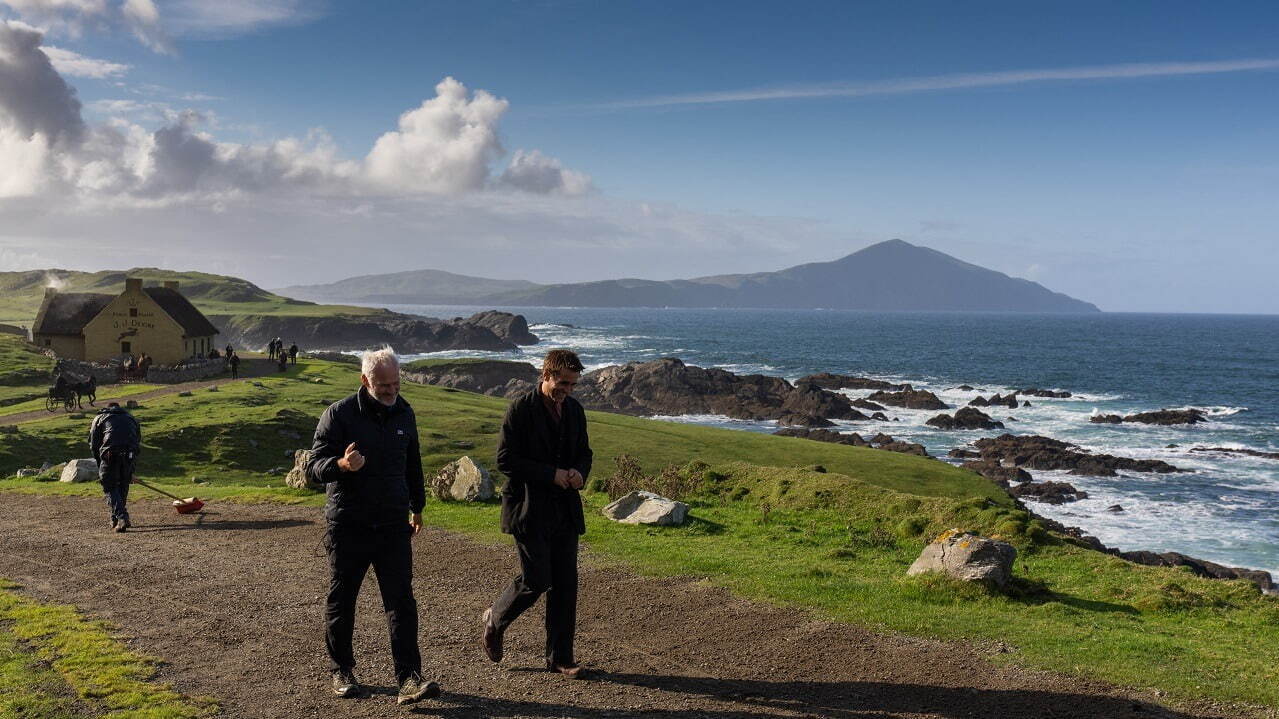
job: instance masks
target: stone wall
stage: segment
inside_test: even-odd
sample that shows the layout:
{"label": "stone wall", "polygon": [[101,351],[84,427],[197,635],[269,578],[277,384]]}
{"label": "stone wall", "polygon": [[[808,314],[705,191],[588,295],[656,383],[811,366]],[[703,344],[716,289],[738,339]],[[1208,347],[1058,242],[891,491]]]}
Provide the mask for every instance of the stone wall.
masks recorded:
{"label": "stone wall", "polygon": [[53,379],[60,374],[65,373],[86,378],[93,375],[99,385],[110,384],[115,384],[119,382],[121,366],[119,362],[105,363],[88,362],[81,360],[63,357],[57,359],[53,372]]}
{"label": "stone wall", "polygon": [[179,365],[171,366],[165,366],[155,365],[149,368],[146,378],[147,382],[166,384],[175,384],[208,378],[220,374],[224,371],[223,359],[207,359],[188,360]]}

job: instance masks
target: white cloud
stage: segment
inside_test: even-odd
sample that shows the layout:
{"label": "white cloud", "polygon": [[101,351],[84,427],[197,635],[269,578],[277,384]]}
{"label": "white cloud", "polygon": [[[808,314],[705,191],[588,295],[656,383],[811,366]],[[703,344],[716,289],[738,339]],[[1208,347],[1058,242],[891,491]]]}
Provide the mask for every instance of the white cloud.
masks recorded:
{"label": "white cloud", "polygon": [[569,195],[585,194],[593,189],[590,177],[583,173],[564,168],[558,159],[546,156],[537,150],[530,151],[516,150],[509,165],[498,179],[498,183],[522,190],[543,194],[555,193]]}
{"label": "white cloud", "polygon": [[125,0],[120,9],[124,23],[139,41],[156,52],[170,54],[174,52],[173,44],[166,31],[162,28],[160,14],[152,0]]}
{"label": "white cloud", "polygon": [[497,125],[508,106],[508,102],[481,90],[470,95],[465,86],[450,76],[436,85],[436,97],[424,101],[421,106],[399,116],[399,130],[385,133],[376,141],[366,160],[368,176],[385,189],[453,193],[482,188],[488,179],[489,165],[504,152],[498,138]]}
{"label": "white cloud", "polygon": [[48,45],[44,45],[42,49],[49,58],[54,68],[61,74],[67,76],[97,79],[123,76],[130,69],[129,65],[84,56],[70,50]]}
{"label": "white cloud", "polygon": [[323,3],[297,0],[180,0],[166,6],[166,15],[175,34],[205,37],[237,35],[257,31],[266,27],[306,23],[323,15]]}
{"label": "white cloud", "polygon": [[860,84],[787,86],[659,96],[597,104],[596,109],[624,109],[751,102],[777,100],[872,96],[1066,81],[1145,78],[1273,70],[1279,69],[1279,58],[1262,58],[1230,61],[1137,63],[1067,68],[1020,70],[893,79],[880,82]]}

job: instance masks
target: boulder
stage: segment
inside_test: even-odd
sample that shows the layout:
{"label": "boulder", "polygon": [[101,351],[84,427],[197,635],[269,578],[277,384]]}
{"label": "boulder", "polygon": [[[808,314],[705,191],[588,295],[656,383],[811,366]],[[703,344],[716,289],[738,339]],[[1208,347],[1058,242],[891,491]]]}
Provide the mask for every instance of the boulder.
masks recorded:
{"label": "boulder", "polygon": [[1143,472],[1165,473],[1185,471],[1160,460],[1147,459],[1141,460],[1104,454],[1089,454],[1068,443],[1042,436],[1005,434],[995,438],[982,438],[973,443],[981,454],[981,458],[1001,464],[1039,470],[1068,470],[1077,475],[1104,476],[1113,476],[1116,470]]}
{"label": "boulder", "polygon": [[929,457],[926,448],[921,444],[902,441],[895,441],[881,444],[874,448],[882,450],[900,453],[909,454],[925,457]]}
{"label": "boulder", "polygon": [[621,523],[656,525],[682,525],[687,517],[688,505],[682,502],[671,500],[647,491],[633,491],[612,502],[603,508],[602,513],[608,518]]}
{"label": "boulder", "polygon": [[943,534],[925,548],[907,571],[907,575],[916,575],[928,572],[940,572],[961,581],[980,582],[998,588],[1005,586],[1011,578],[1016,549],[1008,543],[953,529]]}
{"label": "boulder", "polygon": [[442,467],[430,481],[430,485],[435,496],[440,499],[471,502],[491,500],[495,494],[493,481],[488,471],[468,456],[464,456]]}
{"label": "boulder", "polygon": [[1108,512],[1117,513],[1121,513],[1126,510],[1121,506],[1123,505],[1115,504],[1107,507],[1106,510]]}
{"label": "boulder", "polygon": [[297,449],[292,454],[295,463],[285,476],[285,484],[290,487],[301,489],[308,489],[316,491],[324,491],[324,485],[312,482],[306,472],[306,467],[312,456],[312,450],[306,449]]}
{"label": "boulder", "polygon": [[1046,390],[1032,387],[1030,388],[1018,390],[1017,394],[1037,397],[1050,398],[1070,398],[1073,394],[1068,391],[1058,391]]}
{"label": "boulder", "polygon": [[1201,410],[1196,409],[1176,410],[1163,409],[1155,411],[1145,412],[1128,415],[1123,418],[1123,422],[1134,422],[1158,425],[1172,425],[1193,424],[1207,421],[1206,414]]}
{"label": "boulder", "polygon": [[63,468],[60,477],[60,482],[75,483],[94,481],[98,480],[98,470],[97,461],[91,459],[70,459]]}
{"label": "boulder", "polygon": [[1076,489],[1073,485],[1065,482],[1047,481],[1043,482],[1027,482],[1009,488],[1008,493],[1015,497],[1033,500],[1049,504],[1060,504],[1077,501],[1088,497],[1087,493]]}
{"label": "boulder", "polygon": [[973,407],[962,407],[953,416],[948,414],[940,414],[926,421],[927,425],[946,430],[969,429],[988,429],[1005,428],[1002,423],[994,420],[984,413]]}
{"label": "boulder", "polygon": [[862,409],[865,409],[873,411],[881,411],[885,410],[885,407],[881,405],[863,398],[858,398],[851,401],[852,406]]}
{"label": "boulder", "polygon": [[21,478],[36,476],[42,473],[39,468],[23,468],[18,470],[15,474],[16,477]]}
{"label": "boulder", "polygon": [[1114,414],[1098,414],[1090,417],[1089,421],[1093,423],[1119,424],[1122,423],[1123,419],[1120,415]]}
{"label": "boulder", "polygon": [[[882,412],[874,412],[870,417],[871,419],[884,422],[889,421],[889,418]],[[895,418],[891,421],[900,421]]]}
{"label": "boulder", "polygon": [[878,391],[868,396],[869,400],[889,405],[913,409],[923,409],[927,410],[940,409],[945,409],[949,407],[932,393],[925,390],[909,389],[895,392]]}
{"label": "boulder", "polygon": [[1033,479],[1029,473],[1019,467],[1005,467],[996,462],[984,460],[982,461],[972,461],[964,462],[961,467],[974,471],[1006,489],[1014,482],[1029,482]]}
{"label": "boulder", "polygon": [[949,457],[960,459],[975,459],[980,457],[980,453],[975,451],[962,448],[954,448],[947,453]]}

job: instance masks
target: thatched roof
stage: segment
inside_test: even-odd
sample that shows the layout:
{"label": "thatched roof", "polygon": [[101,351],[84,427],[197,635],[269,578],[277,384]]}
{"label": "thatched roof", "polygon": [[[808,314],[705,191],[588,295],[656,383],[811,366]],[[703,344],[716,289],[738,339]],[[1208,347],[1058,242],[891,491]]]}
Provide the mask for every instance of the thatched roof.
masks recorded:
{"label": "thatched roof", "polygon": [[201,337],[219,334],[219,330],[184,296],[176,290],[163,287],[146,287],[143,291],[151,297],[162,309],[183,328],[184,334],[188,337]]}
{"label": "thatched roof", "polygon": [[112,295],[92,293],[59,293],[50,295],[47,307],[32,330],[32,334],[65,335],[80,336],[84,326],[107,306],[116,297]]}

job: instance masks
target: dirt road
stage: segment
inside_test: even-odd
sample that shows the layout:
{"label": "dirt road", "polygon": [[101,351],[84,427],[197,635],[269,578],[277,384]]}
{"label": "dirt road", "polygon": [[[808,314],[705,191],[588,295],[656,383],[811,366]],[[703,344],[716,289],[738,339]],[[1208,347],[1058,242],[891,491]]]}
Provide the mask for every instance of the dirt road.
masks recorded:
{"label": "dirt road", "polygon": [[478,649],[478,615],[515,571],[512,548],[484,545],[444,531],[427,530],[415,542],[415,584],[421,610],[424,673],[442,682],[444,697],[406,709],[396,708],[385,626],[371,572],[363,591],[356,632],[357,676],[379,692],[371,697],[344,701],[329,694],[321,625],[327,571],[319,544],[323,526],[317,509],[266,505],[211,504],[205,516],[179,516],[137,487],[131,503],[137,528],[122,536],[109,532],[105,505],[96,499],[0,494],[0,576],[14,579],[36,598],[74,604],[120,627],[134,649],[165,659],[160,678],[184,693],[216,697],[228,717],[382,717],[413,713],[445,717],[601,717],[660,716],[674,719],[796,717],[853,718],[1206,717],[1232,714],[1172,712],[1155,704],[1153,696],[1124,693],[1099,683],[994,665],[971,647],[883,635],[818,620],[797,611],[747,602],[689,579],[650,579],[583,560],[578,659],[596,671],[594,680],[574,681],[538,669],[543,638],[540,605],[509,629],[506,660],[499,666],[486,661]]}

